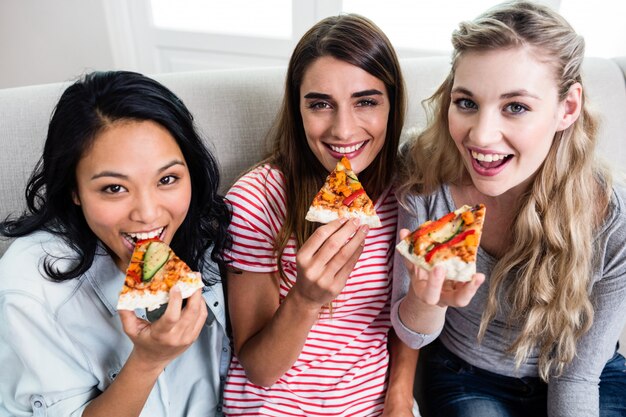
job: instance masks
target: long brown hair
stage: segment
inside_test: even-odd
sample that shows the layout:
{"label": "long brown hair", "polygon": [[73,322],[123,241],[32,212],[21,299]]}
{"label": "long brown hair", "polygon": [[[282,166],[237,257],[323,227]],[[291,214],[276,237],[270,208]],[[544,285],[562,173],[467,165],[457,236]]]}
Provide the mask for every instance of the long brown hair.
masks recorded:
{"label": "long brown hair", "polygon": [[[489,297],[480,325],[479,340],[484,336],[488,325],[498,311],[498,301],[504,297],[511,305],[509,319],[523,317],[520,333],[510,348],[519,367],[533,349],[538,349],[540,377],[547,381],[551,375],[558,375],[576,354],[576,342],[589,328],[593,320],[593,309],[588,291],[593,269],[593,237],[607,213],[611,194],[611,178],[609,172],[596,161],[593,154],[597,140],[597,120],[589,113],[587,101],[583,93],[581,115],[571,126],[555,135],[551,148],[515,216],[513,227],[514,241],[496,265],[490,278]],[[584,41],[561,16],[547,7],[531,2],[512,2],[497,6],[470,22],[463,22],[453,34],[452,41],[454,48],[451,71],[445,81],[427,102],[432,119],[428,127],[412,142],[399,191],[401,202],[411,193],[431,193],[442,183],[460,184],[469,181],[469,176],[448,130],[448,112],[457,61],[467,52],[523,47],[530,48],[553,68],[554,79],[558,87],[559,100],[563,100],[574,83],[582,84],[581,67],[584,55]],[[512,271],[516,274],[508,293],[501,294],[502,285]]]}
{"label": "long brown hair", "polygon": [[280,259],[290,237],[295,235],[297,247],[301,247],[315,229],[316,225],[303,219],[313,198],[322,185],[328,173],[308,146],[299,107],[300,89],[305,72],[317,58],[329,56],[359,67],[382,81],[385,85],[390,102],[390,108],[384,145],[379,154],[371,164],[358,175],[372,199],[376,200],[392,182],[397,159],[397,151],[405,113],[405,86],[397,56],[388,38],[375,24],[366,18],[355,14],[346,14],[323,19],[306,32],[295,47],[288,65],[284,97],[277,117],[268,135],[273,147],[271,154],[261,163],[268,163],[281,171],[285,177],[286,209],[284,224],[275,242],[278,266],[282,279],[287,279],[282,269]]}

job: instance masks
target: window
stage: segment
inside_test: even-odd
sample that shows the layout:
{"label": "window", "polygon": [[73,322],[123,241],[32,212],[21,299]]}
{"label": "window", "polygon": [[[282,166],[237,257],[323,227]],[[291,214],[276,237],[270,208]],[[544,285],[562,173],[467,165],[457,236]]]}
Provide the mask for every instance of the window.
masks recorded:
{"label": "window", "polygon": [[[412,0],[308,0],[233,0],[226,2],[211,0],[109,0],[105,2],[115,57],[120,57],[119,67],[133,68],[148,73],[215,68],[226,68],[285,65],[297,41],[308,28],[324,17],[345,12],[355,12],[371,18],[389,37],[401,57],[436,55],[448,55],[451,49],[450,35],[460,21],[471,19],[501,0],[441,0],[437,2],[419,2]],[[559,10],[587,41],[587,56],[626,56],[626,26],[622,23],[626,12],[626,3],[607,0],[537,0]]]}
{"label": "window", "polygon": [[273,0],[255,1],[241,0],[219,1],[221,2],[202,0],[151,0],[152,17],[155,27],[172,30],[191,31],[222,34],[260,37],[290,39],[292,35],[292,15],[291,0]]}
{"label": "window", "polygon": [[[408,0],[397,0],[386,3],[375,0],[343,0],[343,11],[359,13],[374,20],[388,36],[401,55],[427,54],[431,52],[436,54],[447,53],[451,50],[450,35],[460,21],[472,19],[490,7],[502,2],[498,0],[475,0],[470,2],[462,0],[441,0],[437,2],[419,2]],[[626,3],[609,0],[598,0],[591,2],[584,0],[543,0],[542,3],[558,10],[565,17],[578,33],[585,37],[587,50],[585,55],[607,57],[626,55],[626,26],[623,21],[626,14]]]}
{"label": "window", "polygon": [[450,35],[458,22],[472,18],[496,3],[492,0],[461,1],[457,0],[441,0],[437,2],[418,2],[411,0],[397,0],[390,3],[390,7],[377,0],[343,0],[343,11],[357,13],[372,19],[387,35],[401,55],[411,55],[448,54],[451,48],[450,43]]}

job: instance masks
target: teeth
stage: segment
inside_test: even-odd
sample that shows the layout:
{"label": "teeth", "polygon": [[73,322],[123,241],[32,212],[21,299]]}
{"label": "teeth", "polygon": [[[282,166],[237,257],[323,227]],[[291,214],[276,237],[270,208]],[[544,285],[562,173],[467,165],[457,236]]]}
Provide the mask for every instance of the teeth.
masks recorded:
{"label": "teeth", "polygon": [[346,154],[354,152],[359,149],[363,146],[365,142],[362,142],[358,144],[353,146],[347,147],[340,147],[332,145],[330,145],[330,148],[335,152],[343,154]]}
{"label": "teeth", "polygon": [[124,233],[125,236],[130,238],[134,241],[143,240],[158,237],[160,236],[164,228],[160,228],[149,232],[131,233]]}
{"label": "teeth", "polygon": [[473,158],[479,161],[486,162],[493,162],[501,160],[507,157],[509,155],[505,154],[484,154],[473,151],[471,153]]}

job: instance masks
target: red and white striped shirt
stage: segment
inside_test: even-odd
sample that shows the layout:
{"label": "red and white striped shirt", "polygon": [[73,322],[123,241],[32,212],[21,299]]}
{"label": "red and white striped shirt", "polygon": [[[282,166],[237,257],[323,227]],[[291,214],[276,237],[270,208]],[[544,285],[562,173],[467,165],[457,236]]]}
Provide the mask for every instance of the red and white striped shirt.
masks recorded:
{"label": "red and white striped shirt", "polygon": [[[227,416],[376,416],[382,413],[387,382],[386,376],[389,359],[387,347],[387,334],[390,327],[389,311],[392,265],[397,219],[397,202],[393,193],[388,189],[374,205],[383,225],[369,231],[362,254],[341,293],[333,303],[332,317],[324,312],[310,331],[302,352],[289,371],[269,388],[260,387],[250,382],[236,356],[231,362],[224,393],[224,411]],[[233,218],[229,230],[233,238],[232,248],[225,254],[233,267],[250,272],[272,273],[278,271],[274,249],[274,241],[283,224],[285,209],[284,177],[281,172],[266,165],[255,169],[244,176],[232,187],[227,196],[233,208]],[[280,261],[287,276],[293,283],[296,279],[296,257],[295,238],[291,237]],[[289,288],[281,282],[279,299],[284,300]]]}

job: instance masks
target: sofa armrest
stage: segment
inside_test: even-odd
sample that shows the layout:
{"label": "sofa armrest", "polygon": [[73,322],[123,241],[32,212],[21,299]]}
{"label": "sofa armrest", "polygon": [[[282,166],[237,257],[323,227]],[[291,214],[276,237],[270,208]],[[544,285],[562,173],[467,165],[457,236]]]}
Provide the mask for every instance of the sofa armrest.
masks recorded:
{"label": "sofa armrest", "polygon": [[621,69],[625,79],[626,79],[626,56],[621,56],[619,57],[614,57],[613,59]]}

